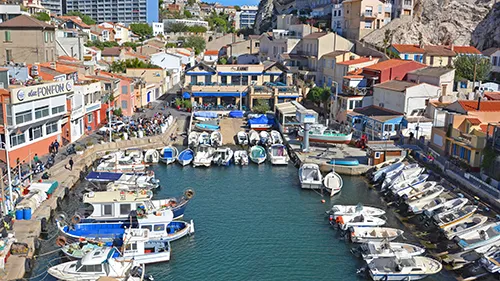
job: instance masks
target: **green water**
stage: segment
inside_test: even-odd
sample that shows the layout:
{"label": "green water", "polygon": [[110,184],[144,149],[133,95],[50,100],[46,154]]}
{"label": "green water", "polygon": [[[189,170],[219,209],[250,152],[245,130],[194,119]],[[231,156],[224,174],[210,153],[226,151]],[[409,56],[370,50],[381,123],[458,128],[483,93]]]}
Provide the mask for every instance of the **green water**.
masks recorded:
{"label": "green water", "polygon": [[[146,270],[158,280],[357,280],[368,280],[365,276],[356,275],[356,270],[364,264],[349,252],[353,245],[341,239],[336,231],[329,226],[327,217],[323,213],[333,204],[356,204],[360,202],[376,206],[383,206],[377,192],[368,188],[363,177],[344,177],[344,187],[340,194],[322,204],[320,196],[313,191],[300,189],[296,168],[292,166],[280,167],[265,164],[258,166],[252,163],[245,167],[220,167],[202,168],[182,167],[178,165],[158,165],[153,168],[163,187],[157,194],[158,198],[178,195],[188,188],[194,189],[196,194],[186,211],[184,220],[194,220],[196,233],[192,236],[172,242],[172,260],[167,263],[148,265]],[[46,266],[46,261],[58,255],[54,254],[43,258],[35,274],[42,272]],[[388,225],[394,227],[403,227],[389,211],[388,216]],[[450,280],[448,273],[441,273],[425,280]],[[49,241],[43,244],[42,252],[54,249],[53,242]],[[65,208],[75,206],[73,201],[65,201]],[[411,243],[411,237],[407,237]]]}

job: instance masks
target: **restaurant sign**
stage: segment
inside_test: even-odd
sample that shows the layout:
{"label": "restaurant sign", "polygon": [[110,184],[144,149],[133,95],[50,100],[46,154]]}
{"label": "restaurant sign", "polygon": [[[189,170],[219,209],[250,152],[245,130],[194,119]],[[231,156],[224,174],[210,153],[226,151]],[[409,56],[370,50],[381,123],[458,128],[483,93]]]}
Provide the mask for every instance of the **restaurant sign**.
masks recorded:
{"label": "restaurant sign", "polygon": [[12,100],[12,104],[16,104],[50,97],[68,93],[72,92],[74,84],[73,80],[68,80],[64,81],[50,83],[46,83],[38,85],[24,87],[22,88],[13,89],[11,93]]}

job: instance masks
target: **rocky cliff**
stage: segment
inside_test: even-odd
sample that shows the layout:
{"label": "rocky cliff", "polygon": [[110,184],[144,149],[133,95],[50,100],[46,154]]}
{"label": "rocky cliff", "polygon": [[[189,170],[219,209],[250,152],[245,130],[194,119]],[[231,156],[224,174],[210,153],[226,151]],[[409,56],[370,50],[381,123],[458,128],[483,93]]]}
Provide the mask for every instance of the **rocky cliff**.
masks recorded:
{"label": "rocky cliff", "polygon": [[[494,0],[416,0],[414,7],[414,15],[410,18],[396,19],[381,29],[374,31],[362,39],[367,42],[381,47],[390,43],[411,44],[416,44],[420,43],[429,44],[445,44],[468,45],[473,42],[479,47],[483,44],[484,38],[478,33],[477,40],[472,40],[472,34],[476,29],[479,23],[486,25],[481,29],[490,32],[495,32],[495,27],[497,34],[500,20],[497,13],[495,20],[495,14],[491,15],[490,10],[494,3]],[[492,19],[486,21],[487,14]]]}
{"label": "rocky cliff", "polygon": [[276,20],[277,15],[293,8],[295,1],[293,0],[261,0],[258,6],[258,11],[256,17],[254,28],[254,32],[257,34],[261,34],[265,32],[269,31],[274,27]]}
{"label": "rocky cliff", "polygon": [[488,14],[477,26],[472,35],[472,41],[475,46],[479,49],[484,50],[488,48],[495,47],[500,47],[500,2],[496,3]]}

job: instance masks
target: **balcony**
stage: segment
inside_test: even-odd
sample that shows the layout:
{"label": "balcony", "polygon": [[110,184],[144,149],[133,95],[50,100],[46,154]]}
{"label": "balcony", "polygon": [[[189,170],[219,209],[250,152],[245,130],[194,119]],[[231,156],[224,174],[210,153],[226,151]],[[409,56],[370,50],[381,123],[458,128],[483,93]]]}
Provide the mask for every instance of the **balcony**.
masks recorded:
{"label": "balcony", "polygon": [[206,85],[190,85],[189,87],[192,93],[193,92],[203,92],[201,91],[208,92],[241,92],[246,91],[249,86],[247,85],[240,85],[224,84],[220,84],[212,83],[214,84]]}
{"label": "balcony", "polygon": [[467,134],[462,132],[458,129],[452,128],[451,133],[449,137],[454,141],[460,143],[473,149],[478,149],[476,150],[484,149],[486,145],[487,141],[486,140],[486,135],[480,132],[475,132],[471,134]]}
{"label": "balcony", "polygon": [[379,13],[368,11],[364,11],[366,12],[362,13],[362,17],[366,19],[373,19],[377,18],[378,14]]}

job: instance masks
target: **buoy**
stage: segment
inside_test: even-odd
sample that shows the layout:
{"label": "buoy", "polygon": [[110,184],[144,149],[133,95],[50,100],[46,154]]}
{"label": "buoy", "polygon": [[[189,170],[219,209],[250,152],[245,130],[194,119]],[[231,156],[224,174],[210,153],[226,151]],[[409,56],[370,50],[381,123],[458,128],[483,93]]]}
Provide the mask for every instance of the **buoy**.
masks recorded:
{"label": "buoy", "polygon": [[76,224],[80,223],[81,219],[82,219],[81,216],[80,216],[77,214],[76,214],[71,218],[71,222],[74,224]]}
{"label": "buoy", "polygon": [[325,203],[326,201],[327,200],[323,199],[322,198],[321,203]]}
{"label": "buoy", "polygon": [[65,246],[67,241],[65,237],[64,236],[61,236],[57,237],[56,241],[56,245],[60,247],[61,247]]}
{"label": "buoy", "polygon": [[335,216],[331,215],[329,217],[329,221],[333,221],[334,217]]}

